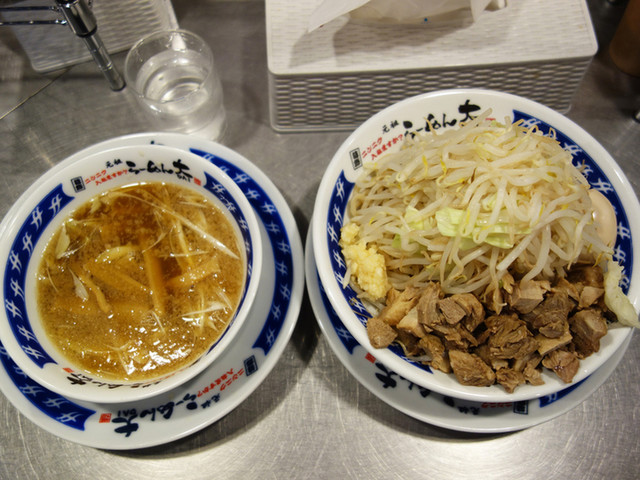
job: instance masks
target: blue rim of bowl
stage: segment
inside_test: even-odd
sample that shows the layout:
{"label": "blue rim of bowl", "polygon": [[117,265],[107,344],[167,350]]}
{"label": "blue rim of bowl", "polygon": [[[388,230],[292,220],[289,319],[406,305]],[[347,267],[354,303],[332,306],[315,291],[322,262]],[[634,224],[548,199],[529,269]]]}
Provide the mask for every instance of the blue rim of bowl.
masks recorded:
{"label": "blue rim of bowl", "polygon": [[[591,186],[599,191],[611,202],[617,215],[618,231],[613,257],[624,268],[620,286],[625,293],[629,291],[630,278],[627,274],[633,264],[633,249],[631,233],[627,214],[617,193],[606,175],[589,154],[567,135],[540,119],[517,109],[513,109],[512,122],[523,121],[523,126],[530,127],[536,126],[543,134],[556,139],[572,156],[572,163],[580,168]],[[331,264],[336,280],[347,303],[361,324],[365,326],[371,315],[350,284],[342,286],[342,279],[346,274],[346,263],[339,244],[339,233],[343,225],[347,204],[355,184],[347,179],[343,169],[339,175],[331,194],[326,219],[327,242]],[[429,373],[433,373],[430,367],[414,361],[407,357],[400,346],[392,345],[388,349],[396,355],[412,365]]]}
{"label": "blue rim of bowl", "polygon": [[[30,212],[20,217],[24,219],[18,229],[6,259],[3,289],[5,314],[16,341],[29,360],[42,369],[47,364],[60,365],[41,345],[33,331],[27,308],[25,295],[28,270],[34,248],[49,225],[57,218],[61,211],[77,197],[65,194],[62,181],[46,194]],[[220,181],[203,169],[205,183],[197,188],[203,188],[214,196],[234,219],[239,228],[246,254],[247,274],[240,302],[241,306],[246,297],[252,276],[254,262],[253,243],[246,218],[237,200]],[[155,384],[160,380],[158,378],[145,381],[121,383],[95,379],[80,371],[68,372],[68,381],[72,384],[92,383],[109,388],[121,387],[138,388]],[[78,182],[78,177],[72,177],[67,179],[75,193],[81,194],[85,188],[84,180],[80,179],[83,183]],[[219,344],[228,333],[240,310],[238,308],[227,328],[208,350],[209,352]],[[182,176],[181,180],[192,185],[190,176]],[[184,156],[185,152],[176,150],[176,154]],[[206,167],[218,168],[209,162]],[[222,170],[218,169],[222,174],[227,175]],[[236,185],[230,178],[230,184]],[[129,165],[130,172],[133,167]]]}

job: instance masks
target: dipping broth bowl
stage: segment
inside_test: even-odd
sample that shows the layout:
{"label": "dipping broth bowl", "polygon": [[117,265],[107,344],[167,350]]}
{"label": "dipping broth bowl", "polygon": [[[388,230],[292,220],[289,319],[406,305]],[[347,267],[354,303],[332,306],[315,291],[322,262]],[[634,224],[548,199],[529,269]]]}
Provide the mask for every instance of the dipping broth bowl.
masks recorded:
{"label": "dipping broth bowl", "polygon": [[[185,151],[161,145],[119,147],[80,157],[73,155],[47,172],[24,193],[9,211],[0,225],[0,246],[2,297],[3,308],[0,317],[0,340],[5,350],[24,373],[44,387],[69,398],[98,403],[120,403],[136,401],[166,392],[187,381],[208,367],[231,345],[246,319],[256,295],[262,264],[262,245],[258,220],[249,202],[239,187],[221,170],[203,158]],[[52,344],[42,325],[36,298],[36,278],[41,258],[48,241],[68,216],[87,201],[108,190],[134,184],[157,182],[186,187],[203,196],[219,207],[236,230],[238,243],[246,268],[239,304],[228,326],[209,349],[192,363],[162,377],[131,381],[119,381],[90,374],[73,364]]]}

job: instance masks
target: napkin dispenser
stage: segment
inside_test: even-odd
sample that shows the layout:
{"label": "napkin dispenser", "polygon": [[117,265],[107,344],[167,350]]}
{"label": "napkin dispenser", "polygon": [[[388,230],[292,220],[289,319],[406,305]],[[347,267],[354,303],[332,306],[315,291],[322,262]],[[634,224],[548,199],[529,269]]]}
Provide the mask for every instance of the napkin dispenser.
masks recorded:
{"label": "napkin dispenser", "polygon": [[351,130],[378,111],[406,97],[439,89],[462,87],[490,88],[524,96],[564,113],[570,108],[572,98],[597,50],[597,43],[585,0],[508,0],[505,8],[482,14],[475,22],[462,26],[448,24],[392,25],[375,25],[352,21],[346,16],[335,19],[312,31],[308,30],[309,18],[319,4],[319,0],[266,0],[266,26],[271,126],[279,131]]}

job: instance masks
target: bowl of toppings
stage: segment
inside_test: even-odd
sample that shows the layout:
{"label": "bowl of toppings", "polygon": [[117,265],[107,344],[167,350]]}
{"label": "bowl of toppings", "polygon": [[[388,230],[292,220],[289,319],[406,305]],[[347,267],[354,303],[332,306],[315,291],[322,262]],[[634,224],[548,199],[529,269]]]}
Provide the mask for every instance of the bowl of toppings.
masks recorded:
{"label": "bowl of toppings", "polygon": [[261,234],[255,213],[240,188],[220,169],[195,154],[161,145],[119,147],[87,155],[74,155],[57,165],[32,185],[8,212],[0,226],[0,255],[2,259],[3,311],[0,321],[0,340],[4,348],[24,373],[46,388],[70,398],[101,403],[135,401],[165,392],[194,377],[217,359],[234,340],[252,306],[262,265]]}
{"label": "bowl of toppings", "polygon": [[312,220],[314,253],[320,280],[330,302],[353,337],[383,364],[408,380],[436,392],[474,401],[497,402],[525,400],[552,394],[586,378],[613,354],[638,325],[637,310],[640,306],[640,264],[634,260],[640,240],[637,197],[621,169],[599,143],[568,118],[531,100],[495,91],[475,89],[455,89],[425,94],[396,103],[368,119],[347,138],[331,161],[319,187]]}

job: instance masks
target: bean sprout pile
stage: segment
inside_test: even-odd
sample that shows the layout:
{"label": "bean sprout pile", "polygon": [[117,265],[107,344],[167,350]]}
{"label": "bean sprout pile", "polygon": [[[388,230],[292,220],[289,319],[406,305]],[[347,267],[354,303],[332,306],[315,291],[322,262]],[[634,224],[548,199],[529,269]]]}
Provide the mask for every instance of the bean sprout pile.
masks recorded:
{"label": "bean sprout pile", "polygon": [[357,225],[357,233],[350,243],[362,243],[384,257],[389,286],[402,291],[408,286],[423,286],[437,280],[445,293],[473,293],[477,295],[499,288],[506,274],[522,279],[553,279],[563,275],[572,264],[587,259],[597,263],[611,257],[611,249],[597,235],[588,183],[580,169],[573,165],[571,155],[553,138],[544,135],[535,127],[529,128],[505,118],[504,123],[492,119],[490,110],[461,127],[438,133],[434,131],[407,137],[401,150],[366,164],[357,181],[348,206],[348,229]]}

